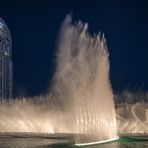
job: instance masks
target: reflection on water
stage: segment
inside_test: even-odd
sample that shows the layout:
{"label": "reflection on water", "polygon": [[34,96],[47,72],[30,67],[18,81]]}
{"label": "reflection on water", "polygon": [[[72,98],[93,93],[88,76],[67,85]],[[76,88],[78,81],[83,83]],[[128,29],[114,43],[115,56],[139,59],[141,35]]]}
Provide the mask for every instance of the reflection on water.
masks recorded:
{"label": "reflection on water", "polygon": [[[70,146],[63,144],[51,144],[51,141],[48,139],[40,140],[36,140],[23,138],[18,140],[14,139],[10,141],[10,139],[4,140],[4,142],[1,138],[0,141],[0,148],[73,148],[76,146]],[[98,145],[90,146],[82,147],[85,148],[147,148],[148,146],[148,142],[115,142],[111,143]]]}
{"label": "reflection on water", "polygon": [[100,146],[92,146],[89,148],[147,148],[148,146],[148,142],[113,142],[113,143],[98,145]]}
{"label": "reflection on water", "polygon": [[[0,148],[76,148],[76,146],[73,146],[72,143],[72,139],[70,136],[68,140],[64,137],[53,137],[41,136],[43,137],[37,136],[27,136],[29,137],[24,136],[8,135],[1,135],[0,138]],[[134,141],[130,140],[128,141],[124,139],[119,139],[118,141],[114,142],[112,142],[104,144],[97,145],[91,146],[83,146],[83,148],[147,148],[148,146],[148,141]]]}

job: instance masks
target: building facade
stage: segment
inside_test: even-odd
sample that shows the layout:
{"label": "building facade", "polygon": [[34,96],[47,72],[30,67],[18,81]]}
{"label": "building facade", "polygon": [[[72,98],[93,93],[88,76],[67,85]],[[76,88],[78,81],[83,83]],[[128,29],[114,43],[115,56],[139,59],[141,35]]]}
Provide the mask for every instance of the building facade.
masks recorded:
{"label": "building facade", "polygon": [[12,96],[12,78],[13,74],[12,69],[12,58],[11,41],[11,36],[8,28],[4,21],[0,18],[0,103],[3,100],[8,99],[6,100],[11,100]]}

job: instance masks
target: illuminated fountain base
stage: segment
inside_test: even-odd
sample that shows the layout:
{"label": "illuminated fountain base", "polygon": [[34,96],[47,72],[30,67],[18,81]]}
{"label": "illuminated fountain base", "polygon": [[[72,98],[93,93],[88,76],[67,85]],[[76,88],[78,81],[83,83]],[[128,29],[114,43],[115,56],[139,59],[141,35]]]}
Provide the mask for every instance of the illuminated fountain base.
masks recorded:
{"label": "illuminated fountain base", "polygon": [[85,146],[92,145],[103,144],[104,143],[113,142],[119,139],[119,137],[115,137],[110,139],[105,140],[92,142],[84,143],[78,143],[74,144],[77,146]]}
{"label": "illuminated fountain base", "polygon": [[29,147],[42,146],[46,146],[51,145],[49,146],[61,145],[65,145],[65,147],[70,146],[82,146],[95,145],[105,143],[113,142],[117,140],[118,138],[119,137],[112,138],[112,139],[95,142],[86,143],[82,143],[78,144],[77,142],[75,145],[75,140],[76,138],[80,140],[85,140],[86,136],[87,135],[82,134],[68,133],[57,133],[53,134],[43,133],[37,133],[27,132],[21,133],[21,132],[19,133],[0,133],[0,147],[5,145],[7,147],[26,147],[31,146]]}
{"label": "illuminated fountain base", "polygon": [[134,136],[129,134],[124,135],[120,135],[120,138],[116,137],[111,139],[97,142],[93,142],[80,144],[75,144],[75,137],[79,138],[81,139],[85,137],[85,135],[79,134],[80,135],[71,133],[68,134],[64,133],[57,133],[53,134],[45,133],[32,133],[26,132],[28,133],[0,133],[0,147],[19,148],[37,147],[60,148],[65,148],[82,147],[94,145],[94,144],[99,146],[100,144],[101,148],[109,148],[107,147],[114,148],[118,148],[122,147],[131,148],[131,145],[135,148],[147,147],[148,145],[148,136],[147,134],[139,136],[134,135]]}

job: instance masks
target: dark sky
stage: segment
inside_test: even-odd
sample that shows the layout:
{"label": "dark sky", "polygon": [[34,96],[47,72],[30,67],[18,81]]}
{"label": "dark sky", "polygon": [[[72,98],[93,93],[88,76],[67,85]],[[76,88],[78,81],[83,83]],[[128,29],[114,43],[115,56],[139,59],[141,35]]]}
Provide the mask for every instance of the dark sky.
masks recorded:
{"label": "dark sky", "polygon": [[75,21],[80,19],[89,23],[89,28],[91,33],[100,31],[105,33],[106,36],[110,54],[110,75],[112,86],[114,91],[121,91],[128,88],[133,89],[137,89],[148,90],[148,1],[137,0],[129,1],[114,1],[92,0],[85,2],[88,0],[70,1],[63,1],[59,3],[57,0],[52,1],[48,0],[36,1],[30,1],[1,0],[0,3],[0,16],[7,24],[11,33],[13,44],[14,79],[15,96],[26,95],[37,95],[45,92],[52,77],[55,65],[54,63],[56,42],[60,26],[67,13],[73,13],[73,20]]}

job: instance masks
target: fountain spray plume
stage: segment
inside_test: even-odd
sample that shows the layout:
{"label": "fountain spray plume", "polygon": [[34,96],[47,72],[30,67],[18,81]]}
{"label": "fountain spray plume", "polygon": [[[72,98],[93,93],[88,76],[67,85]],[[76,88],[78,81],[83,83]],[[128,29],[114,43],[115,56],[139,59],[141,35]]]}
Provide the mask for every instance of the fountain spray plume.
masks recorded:
{"label": "fountain spray plume", "polygon": [[115,110],[112,91],[111,86],[109,79],[109,69],[108,52],[106,42],[104,36],[99,35],[91,36],[88,31],[88,24],[84,24],[80,21],[73,25],[71,20],[71,16],[68,15],[65,20],[62,26],[60,33],[59,43],[57,55],[57,66],[53,81],[52,96],[57,96],[56,103],[59,108],[70,114],[69,123],[75,128],[70,131],[86,134],[89,141],[100,140],[104,140],[112,138],[116,136],[116,123]]}
{"label": "fountain spray plume", "polygon": [[81,143],[99,141],[110,139],[116,137],[116,119],[114,103],[113,99],[113,95],[109,78],[109,66],[107,45],[105,40],[104,35],[97,35],[91,36],[88,31],[88,24],[84,24],[80,21],[77,23],[73,24],[71,20],[71,16],[68,15],[62,25],[59,38],[56,63],[57,63],[56,69],[53,78],[49,94],[46,96],[24,99],[24,101],[16,101],[8,105],[4,103],[0,108],[0,131],[5,132],[33,132],[66,133],[75,133],[76,135],[83,134],[85,135],[85,140],[75,138],[77,143]]}

